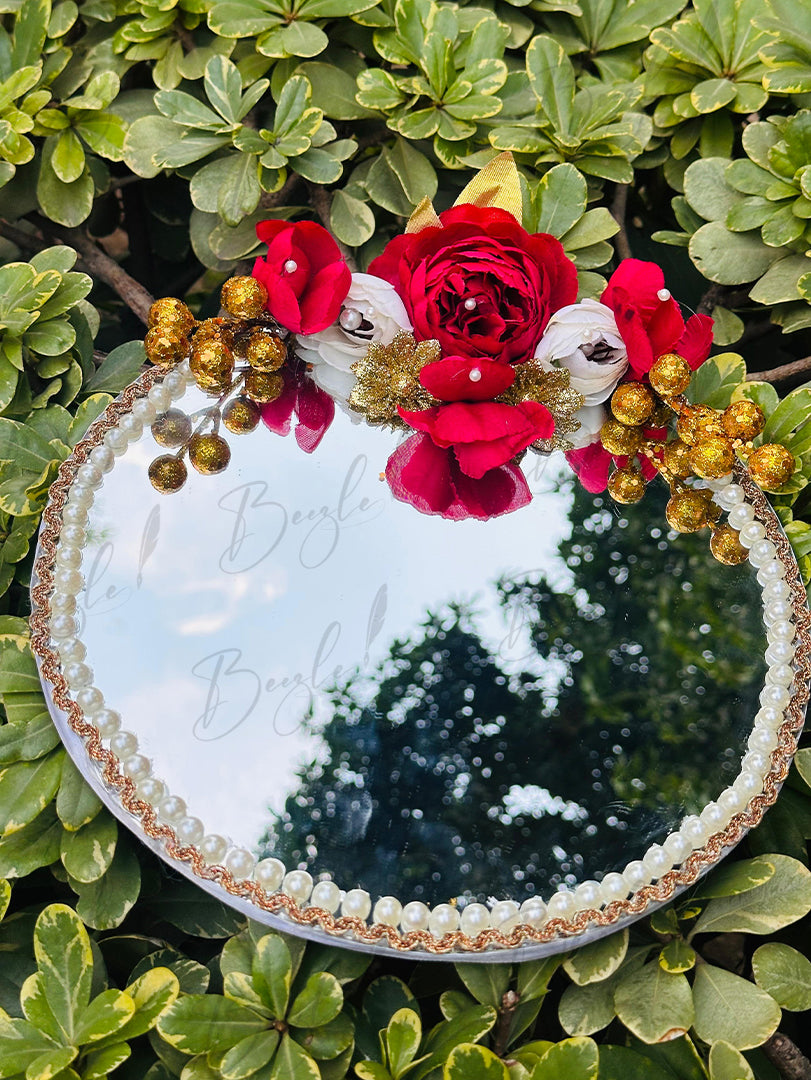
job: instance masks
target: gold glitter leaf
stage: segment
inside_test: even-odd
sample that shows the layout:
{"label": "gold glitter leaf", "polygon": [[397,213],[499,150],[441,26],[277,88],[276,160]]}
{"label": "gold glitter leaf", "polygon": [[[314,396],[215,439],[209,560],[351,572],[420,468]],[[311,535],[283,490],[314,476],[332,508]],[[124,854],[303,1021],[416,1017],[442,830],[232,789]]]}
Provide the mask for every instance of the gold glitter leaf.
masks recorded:
{"label": "gold glitter leaf", "polygon": [[535,358],[515,365],[516,377],[515,382],[498,400],[511,404],[518,404],[525,401],[535,401],[547,406],[555,421],[555,431],[552,439],[536,441],[530,448],[541,453],[549,453],[553,450],[571,449],[571,444],[564,436],[574,433],[581,425],[574,415],[584,404],[583,395],[570,387],[570,372],[565,369],[547,370]]}
{"label": "gold glitter leaf", "polygon": [[349,397],[349,407],[364,414],[370,424],[390,424],[394,426],[405,426],[397,414],[397,406],[410,410],[422,410],[439,403],[418,381],[422,367],[440,358],[440,344],[434,340],[417,343],[411,333],[400,331],[388,345],[378,342],[372,343],[362,359],[350,365],[358,380]]}

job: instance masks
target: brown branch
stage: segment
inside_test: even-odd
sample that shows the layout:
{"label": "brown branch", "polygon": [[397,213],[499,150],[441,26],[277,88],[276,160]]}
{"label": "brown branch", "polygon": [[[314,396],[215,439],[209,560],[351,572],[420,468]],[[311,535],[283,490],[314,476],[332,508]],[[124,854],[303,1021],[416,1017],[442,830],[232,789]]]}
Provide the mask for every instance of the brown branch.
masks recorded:
{"label": "brown branch", "polygon": [[628,194],[630,185],[626,184],[617,184],[610,212],[619,226],[619,231],[614,238],[614,245],[618,256],[622,259],[631,258],[632,254],[625,224]]}
{"label": "brown branch", "polygon": [[501,1004],[498,1010],[498,1017],[493,1038],[493,1051],[501,1058],[507,1047],[512,1019],[516,1009],[520,1002],[520,996],[516,991],[508,990],[503,994]]}
{"label": "brown branch", "polygon": [[[307,182],[312,206],[325,228],[330,229],[330,213],[332,196],[323,185]],[[345,261],[351,272],[356,272],[357,265],[350,249],[337,238],[333,237],[338,246]]]}
{"label": "brown branch", "polygon": [[278,208],[287,204],[290,196],[301,181],[302,178],[297,174],[291,172],[282,186],[278,191],[270,193],[265,193],[261,196],[260,203],[261,208],[269,210]]}
{"label": "brown branch", "polygon": [[764,1054],[785,1080],[811,1080],[811,1062],[803,1054],[791,1039],[777,1031],[760,1047]]}
{"label": "brown branch", "polygon": [[37,215],[33,215],[34,220],[41,232],[60,240],[77,251],[91,274],[111,287],[137,317],[146,325],[148,312],[154,300],[150,293],[124,270],[116,261],[106,254],[84,230],[77,228],[70,228],[59,225]]}
{"label": "brown branch", "polygon": [[784,380],[811,370],[811,355],[803,358],[766,371],[747,373],[747,381],[754,381],[777,382]]}
{"label": "brown branch", "polygon": [[13,243],[22,250],[28,250],[33,252],[37,252],[42,250],[50,245],[37,236],[24,231],[10,224],[3,220],[0,220],[0,234]]}

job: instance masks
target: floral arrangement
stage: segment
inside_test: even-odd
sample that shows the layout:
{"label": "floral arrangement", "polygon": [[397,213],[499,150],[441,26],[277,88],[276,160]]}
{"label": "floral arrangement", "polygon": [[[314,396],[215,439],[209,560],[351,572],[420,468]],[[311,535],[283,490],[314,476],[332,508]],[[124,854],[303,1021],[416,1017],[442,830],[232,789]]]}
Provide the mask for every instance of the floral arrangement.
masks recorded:
{"label": "floral arrangement", "polygon": [[146,342],[149,359],[166,367],[187,359],[200,387],[220,399],[196,432],[184,417],[159,418],[153,430],[159,443],[176,450],[153,461],[149,476],[160,491],[176,490],[186,479],[185,453],[200,472],[220,472],[231,454],[218,429],[220,417],[231,432],[250,431],[262,421],[272,432],[288,434],[295,416],[295,437],[304,452],[313,453],[334,418],[336,404],[357,419],[402,430],[404,438],[388,459],[384,475],[394,496],[426,514],[485,520],[525,507],[532,496],[520,464],[527,450],[544,455],[561,449],[588,491],[606,490],[621,504],[639,501],[649,480],[661,473],[673,491],[666,514],[671,527],[686,533],[710,526],[712,552],[723,562],[739,562],[748,555],[731,526],[719,524],[720,511],[704,488],[686,483],[690,478],[718,479],[730,473],[738,454],[762,488],[777,491],[794,473],[795,457],[781,444],[754,445],[765,424],[761,410],[751,400],[735,402],[722,413],[686,399],[691,376],[710,354],[713,319],[696,313],[685,320],[657,264],[626,258],[612,275],[599,299],[578,299],[578,273],[556,238],[522,228],[520,179],[511,155],[502,153],[478,173],[451,208],[438,215],[427,198],[414,211],[403,234],[392,239],[364,273],[351,273],[334,238],[316,222],[264,221],[256,229],[268,252],[256,260],[252,276],[230,278],[221,295],[227,317],[197,323],[185,306],[170,297],[153,305]]}

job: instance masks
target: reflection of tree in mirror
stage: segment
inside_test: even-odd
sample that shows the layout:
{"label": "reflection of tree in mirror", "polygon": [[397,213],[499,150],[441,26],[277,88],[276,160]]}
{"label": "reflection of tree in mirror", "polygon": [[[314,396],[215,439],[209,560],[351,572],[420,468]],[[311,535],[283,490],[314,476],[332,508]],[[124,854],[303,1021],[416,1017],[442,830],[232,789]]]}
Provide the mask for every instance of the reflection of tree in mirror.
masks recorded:
{"label": "reflection of tree in mirror", "polygon": [[417,634],[393,643],[388,657],[371,676],[358,675],[333,689],[331,719],[319,730],[322,748],[262,840],[263,853],[361,885],[376,895],[388,892],[435,902],[450,896],[526,895],[623,865],[665,834],[686,813],[696,811],[732,780],[765,671],[758,591],[750,567],[720,569],[708,556],[701,537],[681,537],[673,544],[661,530],[662,506],[653,498],[618,517],[612,505],[575,487],[572,534],[558,548],[571,576],[553,588],[539,576],[498,584],[498,602],[515,635],[528,642],[522,662],[504,661],[481,640],[476,611],[451,604],[428,616]]}

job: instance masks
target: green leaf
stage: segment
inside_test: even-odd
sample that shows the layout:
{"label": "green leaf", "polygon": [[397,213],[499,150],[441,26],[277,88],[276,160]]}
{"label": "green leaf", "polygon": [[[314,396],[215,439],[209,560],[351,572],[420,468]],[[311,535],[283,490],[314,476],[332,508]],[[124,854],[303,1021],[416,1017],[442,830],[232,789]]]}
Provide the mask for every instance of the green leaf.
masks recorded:
{"label": "green leaf", "polygon": [[12,834],[31,822],[55,796],[59,786],[64,756],[63,750],[56,750],[41,758],[28,762],[18,762],[4,767],[0,772],[0,831],[5,836]]}
{"label": "green leaf", "polygon": [[556,956],[540,960],[524,962],[517,966],[517,974],[516,989],[523,1003],[541,998],[546,994],[550,980],[564,958]]}
{"label": "green leaf", "polygon": [[344,243],[350,246],[357,247],[364,243],[374,235],[376,224],[374,214],[367,204],[341,190],[334,191],[330,211],[330,228],[334,235]]}
{"label": "green leaf", "polygon": [[564,969],[576,985],[581,986],[607,978],[619,968],[626,956],[629,938],[627,929],[605,937],[570,954],[563,963]]}
{"label": "green leaf", "polygon": [[781,854],[770,854],[767,861],[775,865],[775,873],[767,882],[741,894],[714,899],[707,906],[695,926],[695,933],[742,932],[760,934],[770,934],[801,918],[811,910],[811,872],[797,860]]}
{"label": "green leaf", "polygon": [[511,964],[487,964],[469,963],[455,965],[457,973],[466,987],[477,1001],[485,1005],[490,1005],[500,1008],[502,1003],[502,999],[509,986],[512,969]]}
{"label": "green leaf", "polygon": [[54,144],[49,138],[43,146],[42,159],[36,191],[38,201],[44,214],[53,221],[68,227],[76,227],[88,217],[92,208],[94,193],[94,183],[89,169],[85,168],[79,177],[71,182],[65,182],[59,178],[53,167]]}
{"label": "green leaf", "polygon": [[78,1045],[97,1041],[118,1033],[132,1016],[135,1010],[134,1002],[127,994],[116,989],[108,989],[95,997],[79,1018],[74,1037]]}
{"label": "green leaf", "polygon": [[731,80],[724,78],[705,79],[695,85],[690,94],[690,99],[693,106],[699,113],[706,114],[721,108],[735,99],[737,92],[735,84]]}
{"label": "green leaf", "polygon": [[49,806],[28,825],[8,837],[0,838],[0,875],[6,878],[18,878],[25,877],[40,867],[49,865],[59,859],[62,829],[53,807]]}
{"label": "green leaf", "polygon": [[578,222],[586,209],[587,197],[587,184],[581,173],[571,163],[563,163],[553,167],[541,177],[534,195],[534,202],[538,205],[537,231],[546,232],[560,238]]}
{"label": "green leaf", "polygon": [[[297,68],[297,73],[308,79],[312,89],[312,104],[323,111],[325,115],[338,120],[352,120],[365,119],[373,115],[372,111],[359,103],[356,97],[357,87],[355,78],[347,71],[340,67],[316,61],[304,63]],[[361,74],[371,74],[376,71],[384,75],[379,69],[371,69]]]}
{"label": "green leaf", "polygon": [[753,973],[757,984],[771,996],[783,1008],[792,1011],[805,1011],[811,1008],[811,961],[795,949],[779,942],[769,942],[759,947],[752,956]]}
{"label": "green leaf", "polygon": [[346,1013],[341,1013],[330,1022],[320,1027],[294,1031],[293,1035],[300,1044],[304,1045],[311,1056],[321,1062],[326,1061],[337,1065],[336,1059],[340,1058],[348,1049],[351,1054],[354,1043],[355,1031],[353,1022]]}
{"label": "green leaf", "polygon": [[779,256],[777,249],[767,247],[755,233],[730,233],[720,221],[712,221],[703,226],[689,239],[689,251],[691,259],[702,274],[711,281],[727,285],[748,283],[762,276]]}
{"label": "green leaf", "polygon": [[709,221],[725,221],[731,211],[740,201],[740,195],[730,187],[725,178],[725,169],[729,163],[727,158],[708,158],[698,160],[689,166],[684,175],[684,195],[691,208]]}
{"label": "green leaf", "polygon": [[99,1043],[100,1047],[114,1046],[125,1040],[133,1039],[151,1030],[155,1025],[158,1018],[177,998],[179,991],[179,982],[175,973],[166,968],[155,967],[131,981],[124,992],[132,1000],[135,1012],[116,1034],[103,1039]]}
{"label": "green leaf", "polygon": [[720,1039],[710,1047],[709,1064],[710,1080],[755,1080],[755,1075],[746,1059],[733,1045]]}
{"label": "green leaf", "polygon": [[404,139],[398,138],[391,149],[384,149],[373,162],[367,174],[365,183],[370,196],[379,205],[393,213],[402,216],[409,216],[418,203],[425,197],[432,198],[436,192],[438,182],[433,167],[425,156],[415,149]]}
{"label": "green leaf", "polygon": [[808,261],[804,256],[788,255],[777,259],[755,284],[750,292],[753,299],[760,303],[770,305],[798,299],[799,293],[798,281],[808,271]]}
{"label": "green leaf", "polygon": [[526,55],[526,67],[530,85],[538,100],[539,106],[557,135],[566,135],[570,133],[575,92],[573,68],[560,44],[547,35],[537,35],[529,44]]}
{"label": "green leaf", "polygon": [[132,849],[119,837],[112,863],[106,873],[87,884],[73,882],[79,897],[76,910],[84,922],[92,928],[101,930],[112,929],[121,923],[137,900],[140,889],[140,865]]}
{"label": "green leaf", "polygon": [[70,184],[81,176],[85,167],[85,154],[78,136],[72,129],[67,129],[53,138],[55,139],[51,161],[51,165],[58,178],[65,183]]}
{"label": "green leaf", "polygon": [[[111,1072],[126,1061],[131,1056],[131,1050],[128,1044],[120,1042],[103,1049],[90,1051],[85,1059],[82,1071],[82,1080],[105,1080]],[[146,1076],[152,1080],[151,1070]]]}
{"label": "green leaf", "polygon": [[509,1080],[509,1074],[505,1065],[492,1051],[474,1044],[461,1044],[452,1050],[443,1068],[443,1080]]}
{"label": "green leaf", "polygon": [[[161,968],[171,972],[178,982],[179,989],[185,993],[205,993],[208,988],[211,974],[208,968],[180,952],[170,948],[165,948],[149,954],[135,966],[131,975],[132,979],[136,980],[155,968]],[[136,993],[131,985],[127,989],[131,996]]]}
{"label": "green leaf", "polygon": [[26,1080],[50,1080],[58,1075],[64,1075],[64,1071],[78,1055],[78,1050],[75,1046],[50,1049],[45,1051],[28,1064],[25,1072]]}
{"label": "green leaf", "polygon": [[763,433],[763,442],[783,442],[788,439],[791,432],[805,424],[809,421],[811,402],[811,387],[799,387],[787,395],[768,418]]}
{"label": "green leaf", "polygon": [[679,938],[666,943],[659,956],[659,965],[667,972],[676,974],[692,970],[696,962],[696,952],[683,939]]}
{"label": "green leaf", "polygon": [[109,813],[101,813],[77,831],[65,831],[62,836],[61,851],[61,860],[67,871],[75,881],[86,884],[96,881],[106,873],[112,864],[117,844],[118,828],[116,820]]}
{"label": "green leaf", "polygon": [[54,1017],[68,1042],[73,1039],[80,1018],[89,1004],[93,971],[93,957],[87,932],[79,917],[73,910],[62,904],[53,904],[43,910],[37,920],[34,935],[34,951],[40,976],[42,992]]}
{"label": "green leaf", "polygon": [[618,1017],[638,1038],[647,1043],[666,1041],[686,1033],[693,1024],[694,1014],[692,997],[689,984],[683,975],[668,973],[656,960],[622,978],[615,993],[614,1002]]}
{"label": "green leaf", "polygon": [[674,1080],[674,1074],[671,1069],[660,1066],[641,1053],[621,1046],[602,1045],[599,1052],[600,1060],[600,1080]]}
{"label": "green leaf", "polygon": [[412,1008],[403,1008],[394,1014],[381,1038],[386,1051],[388,1066],[395,1080],[402,1076],[417,1055],[422,1037],[422,1029],[419,1015]]}
{"label": "green leaf", "polygon": [[238,932],[244,925],[245,918],[207,894],[190,882],[175,882],[170,893],[150,902],[150,910],[155,916],[166,920],[186,934],[207,938],[226,938]]}
{"label": "green leaf", "polygon": [[27,1021],[9,1018],[7,1014],[0,1010],[0,1074],[4,1077],[17,1077],[25,1071],[29,1065],[44,1053],[55,1052],[54,1042]]}
{"label": "green leaf", "polygon": [[257,944],[252,963],[252,971],[255,990],[275,1018],[282,1019],[286,1017],[293,974],[292,959],[288,948],[283,938],[277,934],[267,934]]}
{"label": "green leaf", "polygon": [[288,1034],[284,1033],[278,1051],[274,1059],[273,1064],[268,1080],[321,1080],[321,1074],[315,1061]]}
{"label": "green leaf", "polygon": [[101,811],[102,803],[82,776],[72,759],[66,756],[63,765],[59,789],[56,800],[56,808],[58,816],[67,830],[75,831],[92,821]]}
{"label": "green leaf", "polygon": [[229,1049],[220,1062],[219,1071],[225,1080],[243,1080],[265,1066],[273,1057],[279,1042],[279,1033],[273,1029],[255,1033],[242,1039]]}
{"label": "green leaf", "polygon": [[236,65],[225,56],[219,54],[212,57],[206,65],[204,80],[205,92],[211,104],[226,121],[233,124],[238,121],[242,91],[242,81]]}
{"label": "green leaf", "polygon": [[267,1022],[252,1011],[220,995],[207,994],[203,995],[185,995],[174,1002],[161,1016],[156,1025],[160,1035],[175,1048],[187,1054],[196,1054],[228,1049],[247,1036],[266,1029]]}
{"label": "green leaf", "polygon": [[337,1016],[343,1006],[343,992],[337,978],[328,972],[319,972],[310,976],[300,993],[293,1000],[286,1018],[288,1023],[297,1027],[318,1027],[328,1023]]}
{"label": "green leaf", "polygon": [[559,1080],[562,1076],[568,1080],[597,1080],[599,1064],[599,1056],[597,1044],[591,1038],[577,1038],[565,1039],[549,1048],[532,1071],[532,1080]]}
{"label": "green leaf", "polygon": [[688,396],[691,401],[699,401],[717,409],[725,409],[730,402],[732,394],[735,388],[746,380],[746,368],[742,357],[735,353],[723,353],[709,358],[693,375],[688,391]]}
{"label": "green leaf", "polygon": [[605,1028],[615,1017],[614,998],[615,980],[601,982],[591,983],[581,987],[573,985],[566,988],[559,1003],[558,1014],[562,1028],[571,1035],[590,1035]]}
{"label": "green leaf", "polygon": [[713,344],[718,345],[728,345],[740,340],[745,328],[743,320],[732,311],[720,305],[716,305],[713,309],[712,315],[713,321]]}
{"label": "green leaf", "polygon": [[722,1040],[741,1050],[759,1046],[774,1032],[781,1019],[781,1008],[768,994],[748,981],[723,969],[705,963],[697,966],[693,988],[693,997],[695,1009],[695,1031],[699,1038],[709,1043]]}

